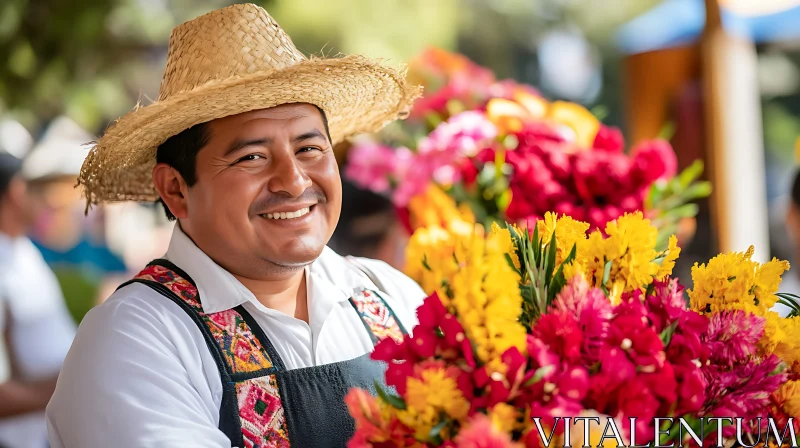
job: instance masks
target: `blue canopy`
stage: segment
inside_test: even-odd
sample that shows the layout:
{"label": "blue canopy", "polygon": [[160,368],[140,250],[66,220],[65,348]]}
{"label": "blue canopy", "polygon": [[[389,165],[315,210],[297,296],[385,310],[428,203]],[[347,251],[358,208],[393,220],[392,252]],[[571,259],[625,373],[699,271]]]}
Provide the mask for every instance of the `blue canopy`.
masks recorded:
{"label": "blue canopy", "polygon": [[[703,30],[705,23],[705,8],[703,0],[665,0],[664,2],[622,26],[616,36],[617,47],[625,54],[635,54],[686,45],[696,42]],[[740,15],[721,7],[723,27],[731,34],[748,38],[758,43],[779,41],[800,38],[800,4],[775,13],[760,15]]]}

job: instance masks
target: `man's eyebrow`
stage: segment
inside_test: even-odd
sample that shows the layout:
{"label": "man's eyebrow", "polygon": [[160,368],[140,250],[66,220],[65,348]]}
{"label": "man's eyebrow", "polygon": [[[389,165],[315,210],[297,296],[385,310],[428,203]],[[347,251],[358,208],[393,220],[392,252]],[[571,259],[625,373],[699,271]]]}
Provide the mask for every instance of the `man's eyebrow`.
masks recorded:
{"label": "man's eyebrow", "polygon": [[228,156],[237,151],[245,147],[252,146],[264,146],[270,144],[272,140],[268,138],[261,138],[257,139],[238,139],[233,142],[229,147],[223,156]]}
{"label": "man's eyebrow", "polygon": [[314,130],[301,134],[293,138],[293,142],[297,143],[315,138],[320,138],[327,141],[327,137],[320,131],[314,128]]}

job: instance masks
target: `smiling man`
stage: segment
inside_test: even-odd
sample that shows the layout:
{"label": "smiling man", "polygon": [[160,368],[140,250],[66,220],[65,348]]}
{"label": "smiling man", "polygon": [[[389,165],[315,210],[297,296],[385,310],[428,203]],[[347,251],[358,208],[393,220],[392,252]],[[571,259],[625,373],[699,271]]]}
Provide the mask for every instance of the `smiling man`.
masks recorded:
{"label": "smiling man", "polygon": [[79,180],[90,203],[125,200],[161,201],[169,218],[177,220],[168,251],[86,316],[66,361],[46,413],[52,447],[319,447],[344,447],[355,428],[342,398],[352,386],[375,390],[375,381],[381,384],[385,366],[368,358],[376,342],[385,337],[401,338],[416,324],[415,310],[425,295],[413,281],[379,261],[341,257],[326,246],[338,222],[343,192],[332,145],[355,133],[376,131],[391,120],[403,117],[420,90],[405,83],[402,74],[363,57],[350,56],[334,59],[306,59],[264,9],[251,5],[236,5],[209,13],[177,27],[172,33],[166,71],[157,102],[129,113],[107,130],[85,162]]}

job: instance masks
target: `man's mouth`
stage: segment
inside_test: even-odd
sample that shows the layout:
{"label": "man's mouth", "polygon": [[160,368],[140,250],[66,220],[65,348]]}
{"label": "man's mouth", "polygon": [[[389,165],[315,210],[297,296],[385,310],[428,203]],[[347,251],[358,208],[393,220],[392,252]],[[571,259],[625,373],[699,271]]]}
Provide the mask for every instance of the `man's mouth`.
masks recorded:
{"label": "man's mouth", "polygon": [[304,216],[309,213],[314,206],[308,206],[295,211],[283,212],[267,213],[259,215],[260,216],[267,219],[279,220],[296,219]]}

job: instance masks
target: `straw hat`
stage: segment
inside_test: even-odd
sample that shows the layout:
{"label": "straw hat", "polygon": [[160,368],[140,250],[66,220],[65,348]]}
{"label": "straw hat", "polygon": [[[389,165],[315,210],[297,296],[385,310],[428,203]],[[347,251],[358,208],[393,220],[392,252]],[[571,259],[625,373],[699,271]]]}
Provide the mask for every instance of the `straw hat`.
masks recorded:
{"label": "straw hat", "polygon": [[402,70],[396,70],[361,56],[344,56],[336,58],[307,58],[295,47],[290,38],[264,9],[252,4],[239,4],[217,10],[180,25],[173,30],[170,38],[167,64],[157,101],[145,107],[138,107],[109,127],[85,160],[78,178],[89,205],[107,201],[155,201],[158,197],[153,185],[151,172],[154,165],[157,147],[167,139],[197,124],[240,113],[290,103],[309,103],[320,107],[326,114],[334,145],[354,134],[377,131],[393,120],[406,117],[413,102],[421,93],[421,88],[407,84]]}

